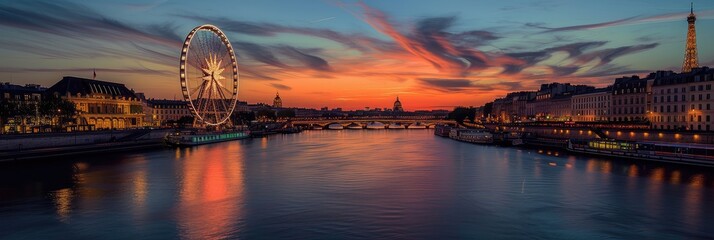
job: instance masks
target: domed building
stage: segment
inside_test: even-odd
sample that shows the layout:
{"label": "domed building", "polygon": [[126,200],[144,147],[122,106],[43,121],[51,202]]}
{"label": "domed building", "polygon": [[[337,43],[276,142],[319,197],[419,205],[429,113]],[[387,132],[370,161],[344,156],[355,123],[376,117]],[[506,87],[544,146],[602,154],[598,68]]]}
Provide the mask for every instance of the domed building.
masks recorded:
{"label": "domed building", "polygon": [[396,101],[394,103],[393,111],[396,112],[403,112],[404,110],[398,96],[397,95]]}
{"label": "domed building", "polygon": [[275,108],[282,108],[282,101],[279,95],[280,94],[276,92],[276,95],[274,99],[272,107]]}

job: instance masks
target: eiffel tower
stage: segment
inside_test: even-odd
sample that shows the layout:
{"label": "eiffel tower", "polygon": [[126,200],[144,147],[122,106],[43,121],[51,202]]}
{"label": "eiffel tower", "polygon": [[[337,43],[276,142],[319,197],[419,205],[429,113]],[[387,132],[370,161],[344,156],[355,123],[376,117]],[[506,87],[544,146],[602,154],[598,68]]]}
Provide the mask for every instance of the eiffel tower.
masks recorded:
{"label": "eiffel tower", "polygon": [[693,2],[691,6],[690,14],[687,18],[688,24],[687,40],[686,45],[684,60],[682,68],[682,72],[690,72],[694,68],[698,68],[698,58],[696,40],[696,34],[695,25],[696,17],[693,11]]}

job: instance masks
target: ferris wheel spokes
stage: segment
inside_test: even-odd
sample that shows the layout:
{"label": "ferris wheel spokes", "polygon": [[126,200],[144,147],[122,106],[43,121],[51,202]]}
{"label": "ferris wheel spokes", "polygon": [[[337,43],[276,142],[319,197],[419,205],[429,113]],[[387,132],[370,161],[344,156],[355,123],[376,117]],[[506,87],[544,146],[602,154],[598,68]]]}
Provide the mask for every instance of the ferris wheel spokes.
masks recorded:
{"label": "ferris wheel spokes", "polygon": [[190,108],[199,123],[207,125],[219,125],[227,122],[235,108],[237,101],[238,77],[237,64],[233,49],[230,42],[220,29],[211,25],[203,25],[193,29],[186,38],[182,52],[180,66],[182,92],[185,100],[189,102]]}

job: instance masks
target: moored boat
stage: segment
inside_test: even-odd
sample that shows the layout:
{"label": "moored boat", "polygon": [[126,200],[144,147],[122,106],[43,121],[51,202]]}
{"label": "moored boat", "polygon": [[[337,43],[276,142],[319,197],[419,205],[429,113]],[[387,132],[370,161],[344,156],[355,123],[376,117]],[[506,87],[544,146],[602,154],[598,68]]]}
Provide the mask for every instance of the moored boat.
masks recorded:
{"label": "moored boat", "polygon": [[345,128],[340,124],[338,123],[332,123],[334,124],[329,124],[327,128],[331,130],[341,130]]}
{"label": "moored boat", "polygon": [[482,130],[474,129],[451,129],[449,136],[451,138],[460,141],[483,144],[493,144],[493,135],[490,133]]}
{"label": "moored boat", "polygon": [[366,125],[366,129],[377,130],[381,129],[385,129],[386,127],[387,126],[383,123],[379,122],[371,122]]}
{"label": "moored boat", "polygon": [[427,127],[427,125],[425,125],[420,122],[416,122],[416,123],[408,125],[407,129],[426,129]]}
{"label": "moored boat", "polygon": [[387,129],[404,129],[406,128],[405,125],[404,125],[400,123],[394,123],[387,125]]}
{"label": "moored boat", "polygon": [[438,124],[440,125],[436,125],[435,128],[434,134],[438,136],[445,137],[449,137],[449,134],[450,132],[454,127],[448,125]]}
{"label": "moored boat", "polygon": [[567,149],[572,152],[592,154],[602,156],[625,158],[643,160],[667,162],[706,166],[714,166],[714,146],[705,144],[694,144],[690,143],[686,144],[676,143],[652,142],[640,142],[605,139],[582,140],[570,139],[568,143]]}
{"label": "moored boat", "polygon": [[345,128],[355,130],[359,130],[363,129],[363,126],[360,124],[356,123],[352,123],[350,124]]}
{"label": "moored boat", "polygon": [[212,143],[228,141],[242,139],[250,137],[250,131],[244,130],[239,131],[210,132],[184,131],[177,132],[170,134],[165,137],[165,142],[170,145],[175,146],[192,146]]}

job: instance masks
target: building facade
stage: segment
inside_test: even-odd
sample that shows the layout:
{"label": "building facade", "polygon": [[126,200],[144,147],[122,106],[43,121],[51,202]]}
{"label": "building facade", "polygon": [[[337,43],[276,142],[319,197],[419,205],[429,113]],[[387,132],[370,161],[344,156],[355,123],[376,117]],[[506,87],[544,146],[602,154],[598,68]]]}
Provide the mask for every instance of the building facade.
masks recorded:
{"label": "building facade", "polygon": [[151,112],[151,118],[152,126],[168,126],[173,125],[177,122],[184,117],[192,117],[193,115],[187,106],[188,102],[181,100],[153,99],[147,100],[147,104],[150,108]]}
{"label": "building facade", "polygon": [[609,121],[609,113],[611,106],[612,89],[609,87],[607,88],[603,88],[597,89],[589,93],[577,94],[572,96],[571,100],[572,114],[572,121],[581,122]]}
{"label": "building facade", "polygon": [[540,121],[571,121],[573,116],[572,107],[572,95],[593,91],[595,88],[591,86],[581,85],[572,85],[568,83],[551,83],[549,84],[542,84],[540,90],[537,92],[534,100],[527,102],[525,108],[527,113],[533,114],[533,119]]}
{"label": "building facade", "polygon": [[648,99],[650,96],[651,84],[655,79],[641,79],[637,76],[627,77],[617,78],[613,86],[612,97],[612,110],[610,116],[610,121],[621,122],[641,122],[647,120],[648,103]]}
{"label": "building facade", "polygon": [[75,77],[65,77],[54,85],[46,90],[46,93],[58,97],[68,100],[75,104],[77,112],[75,119],[77,125],[91,126],[95,129],[124,129],[141,127],[144,115],[141,100],[130,90],[126,86],[122,84]]}
{"label": "building facade", "polygon": [[39,112],[39,105],[42,100],[42,96],[46,88],[40,86],[35,84],[28,84],[24,86],[7,83],[0,83],[0,107],[3,115],[0,119],[0,124],[2,133],[24,133],[33,132],[32,128],[43,123],[43,118]]}
{"label": "building facade", "polygon": [[713,131],[714,127],[712,120],[714,116],[714,92],[713,88],[714,82],[714,69],[705,67],[701,68],[692,68],[690,72],[686,73],[676,74],[656,78],[653,85],[652,126],[653,129],[676,130]]}

